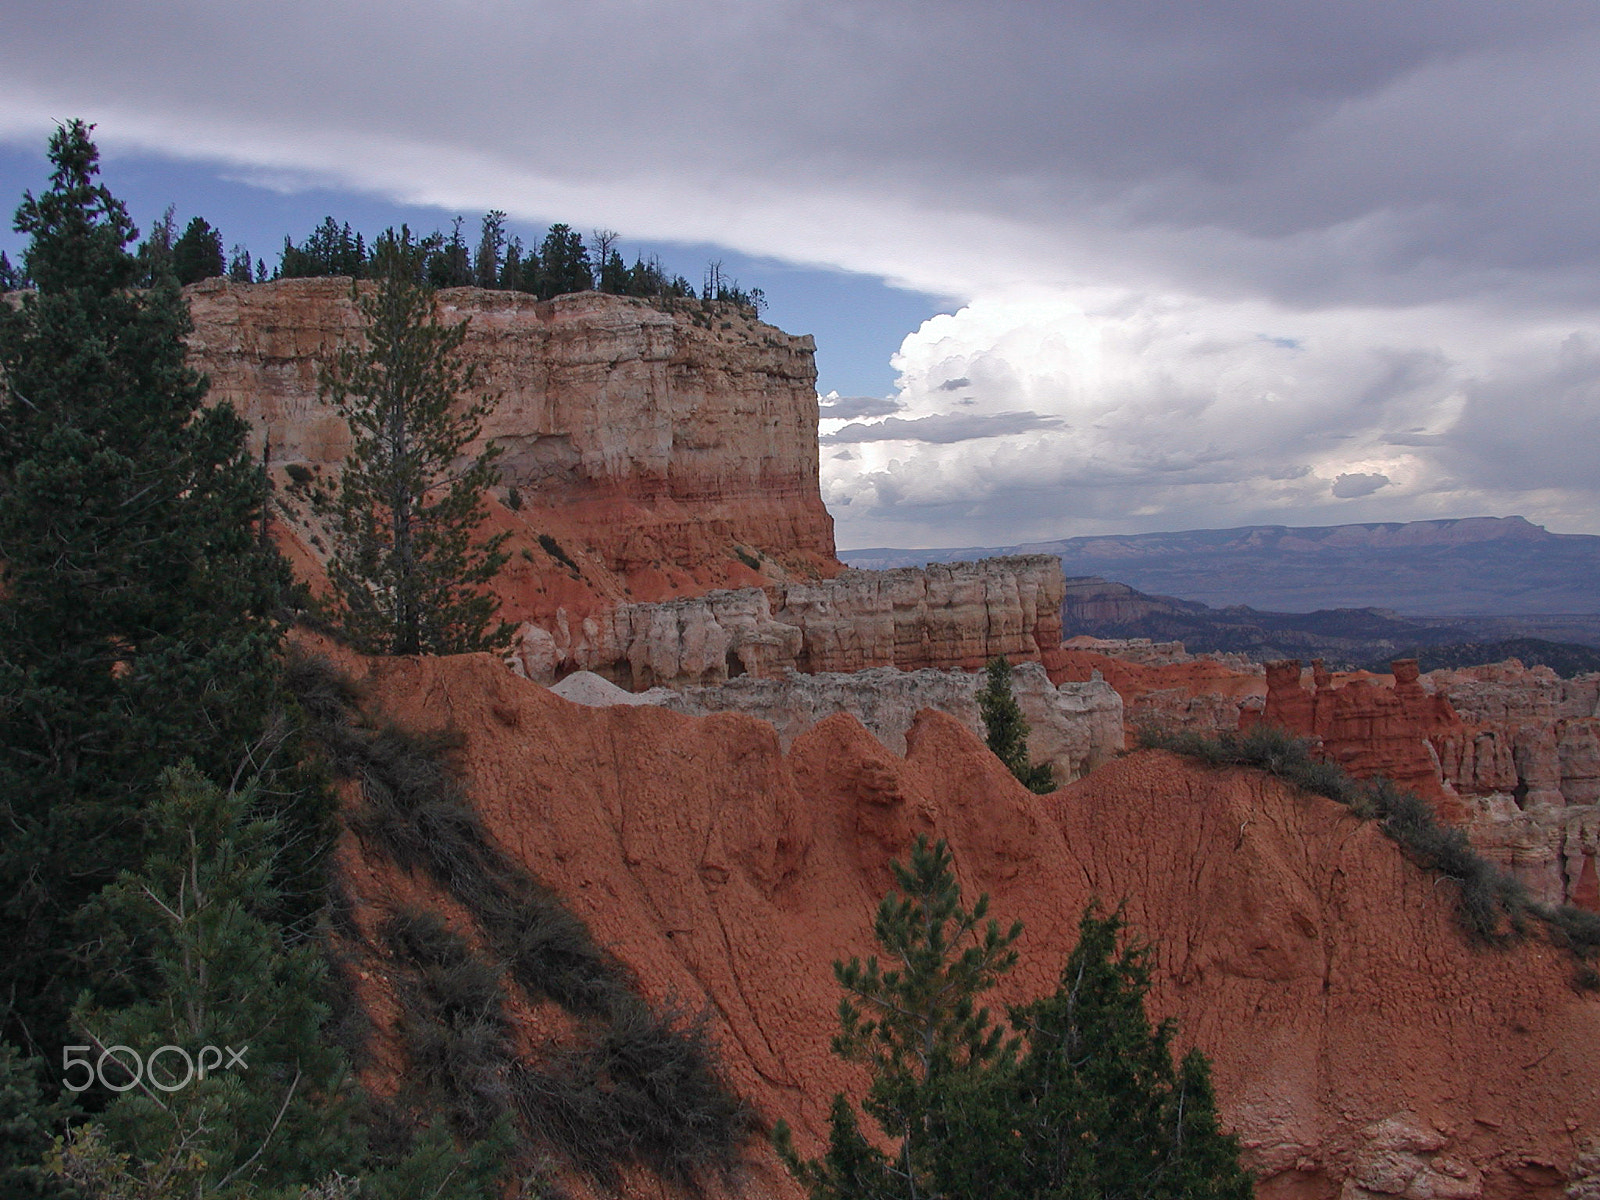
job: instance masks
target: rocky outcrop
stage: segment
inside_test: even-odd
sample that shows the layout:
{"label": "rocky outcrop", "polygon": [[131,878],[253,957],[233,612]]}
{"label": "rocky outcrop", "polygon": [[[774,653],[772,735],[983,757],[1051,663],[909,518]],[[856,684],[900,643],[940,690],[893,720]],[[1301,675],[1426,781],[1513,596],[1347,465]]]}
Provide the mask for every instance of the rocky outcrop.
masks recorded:
{"label": "rocky outcrop", "polygon": [[[1256,773],[1212,770],[1153,751],[1121,758],[1047,798],[1026,793],[958,720],[930,711],[906,733],[907,756],[893,755],[848,715],[835,715],[795,738],[786,754],[771,725],[732,713],[696,719],[650,706],[581,708],[508,673],[487,656],[377,661],[364,682],[369,704],[408,728],[435,729],[449,713],[472,798],[496,841],[561,896],[653,996],[706,1012],[733,1081],[767,1126],[786,1118],[803,1153],[819,1145],[834,1091],[860,1092],[863,1077],[828,1052],[839,998],[830,963],[872,951],[871,914],[890,882],[887,866],[922,831],[948,839],[966,895],[989,892],[998,918],[1025,922],[1019,962],[995,1003],[1031,999],[1055,984],[1081,910],[1092,896],[1124,904],[1130,928],[1153,946],[1153,1016],[1177,1019],[1179,1046],[1198,1045],[1212,1058],[1223,1121],[1243,1139],[1265,1200],[1374,1195],[1557,1198],[1600,1132],[1600,1004],[1570,988],[1571,960],[1539,942],[1490,954],[1468,944],[1452,920],[1450,891],[1408,861],[1377,827]],[[356,904],[378,911],[415,896],[413,877],[374,860],[349,838],[343,855]],[[742,1169],[707,1194],[798,1197],[762,1138],[750,1140]],[[549,1006],[518,993],[512,1009],[534,1029]]]}
{"label": "rocky outcrop", "polygon": [[1392,688],[1364,678],[1338,684],[1314,661],[1310,688],[1305,688],[1300,663],[1290,660],[1268,664],[1265,708],[1241,714],[1242,727],[1263,720],[1316,740],[1323,753],[1359,777],[1384,776],[1431,799],[1442,816],[1463,826],[1478,852],[1514,873],[1542,902],[1600,909],[1595,878],[1600,829],[1600,720],[1594,714],[1600,675],[1562,681],[1546,668],[1526,670],[1516,663],[1419,676],[1414,660],[1395,661]]}
{"label": "rocky outcrop", "polygon": [[1243,709],[1261,707],[1266,687],[1260,666],[1235,664],[1229,656],[1190,656],[1180,644],[1152,643],[1144,639],[1097,639],[1078,635],[1044,657],[1051,680],[1058,682],[1088,680],[1097,676],[1109,682],[1123,699],[1126,734],[1132,741],[1140,728],[1151,726],[1213,735],[1237,729]]}
{"label": "rocky outcrop", "polygon": [[1526,668],[1512,660],[1487,666],[1431,673],[1426,680],[1439,694],[1447,693],[1469,726],[1456,736],[1435,739],[1444,777],[1471,800],[1468,832],[1483,853],[1514,871],[1538,897],[1549,902],[1569,902],[1600,912],[1600,887],[1595,880],[1600,849],[1600,674],[1561,679],[1545,667]]}
{"label": "rocky outcrop", "polygon": [[[625,692],[592,675],[570,676],[552,689],[569,700],[597,705],[650,702],[693,716],[736,711],[773,724],[784,750],[815,724],[837,713],[850,713],[888,749],[902,756],[906,751],[906,736],[921,709],[933,709],[953,716],[981,739],[986,733],[976,697],[985,684],[982,675],[958,671],[871,668],[853,673],[802,674],[790,669],[775,677],[741,676],[719,685],[653,689],[639,694]],[[1124,748],[1122,700],[1104,680],[1052,685],[1042,666],[1029,662],[1013,668],[1011,687],[1029,725],[1029,758],[1032,763],[1050,763],[1058,784],[1074,780],[1111,759]]]}
{"label": "rocky outcrop", "polygon": [[[517,292],[450,289],[439,292],[439,316],[446,324],[470,320],[462,354],[478,366],[482,391],[499,399],[471,453],[490,440],[502,448],[502,499],[515,487],[519,508],[496,509],[495,518],[541,566],[540,533],[553,540],[584,574],[611,573],[563,596],[526,586],[513,607],[550,614],[558,603],[584,613],[628,597],[648,599],[780,576],[835,572],[831,521],[819,495],[814,350],[810,336],[792,336],[727,306],[667,309],[642,300],[590,292],[541,301]],[[192,363],[211,378],[211,401],[229,401],[252,424],[258,454],[267,443],[281,482],[288,466],[331,480],[349,447],[344,423],[318,393],[317,362],[359,331],[346,279],[305,279],[242,286],[215,279],[186,289],[195,328],[189,340]],[[510,575],[501,584],[508,592],[520,586]]]}
{"label": "rocky outcrop", "polygon": [[807,672],[846,672],[875,667],[976,669],[996,654],[1037,661],[1060,642],[1059,610],[1061,577],[1056,559],[1048,556],[1024,556],[881,572],[847,570],[829,580],[776,582],[766,590],[747,588],[658,603],[618,605],[613,611],[576,619],[559,610],[551,620],[524,625],[515,658],[523,675],[547,683],[575,670],[591,670],[635,691],[658,685],[719,683],[746,674],[767,679],[789,669]]}
{"label": "rocky outcrop", "polygon": [[1298,735],[1316,740],[1325,756],[1359,778],[1383,776],[1432,800],[1442,816],[1458,821],[1466,815],[1457,795],[1442,779],[1432,739],[1458,736],[1464,725],[1445,696],[1428,693],[1420,684],[1416,660],[1397,660],[1393,665],[1393,687],[1383,687],[1366,678],[1349,679],[1338,687],[1319,659],[1312,662],[1312,688],[1304,688],[1300,662],[1284,660],[1266,664],[1267,699],[1261,712],[1243,714],[1242,724],[1264,723],[1281,726]]}

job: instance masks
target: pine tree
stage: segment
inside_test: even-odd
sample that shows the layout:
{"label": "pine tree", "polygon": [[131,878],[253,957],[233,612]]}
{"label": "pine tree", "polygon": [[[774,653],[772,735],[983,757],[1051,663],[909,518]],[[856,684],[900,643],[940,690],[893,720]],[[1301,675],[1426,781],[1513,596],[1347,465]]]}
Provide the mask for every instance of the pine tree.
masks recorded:
{"label": "pine tree", "polygon": [[[63,1163],[106,1172],[99,1185],[135,1184],[150,1195],[244,1197],[263,1189],[312,1184],[332,1171],[358,1168],[362,1149],[342,1058],[323,1038],[322,957],[315,943],[285,944],[282,929],[266,916],[276,907],[273,860],[284,837],[278,821],[263,815],[254,784],[237,791],[219,788],[187,763],[163,773],[149,820],[151,849],[145,862],[97,897],[88,912],[116,975],[145,982],[132,1001],[118,1006],[81,1001],[73,1014],[79,1057],[93,1062],[118,1096],[94,1122],[102,1133],[87,1139],[82,1129],[62,1147]],[[93,1158],[102,1137],[113,1154]]]}
{"label": "pine tree", "polygon": [[981,1098],[991,1068],[1007,1060],[1011,1051],[977,999],[1015,964],[1020,922],[1005,933],[987,914],[987,895],[965,910],[947,846],[918,835],[908,865],[891,864],[900,895],[890,894],[879,904],[873,932],[886,957],[834,963],[835,975],[845,993],[839,1007],[841,1028],[832,1049],[847,1061],[869,1065],[874,1077],[861,1106],[897,1148],[887,1156],[865,1140],[845,1098],[835,1098],[828,1153],[815,1163],[800,1161],[781,1126],[777,1135],[779,1151],[816,1200],[866,1196],[917,1198],[947,1194],[957,1178],[966,1178],[974,1164],[960,1148],[976,1144],[993,1111]]}
{"label": "pine tree", "polygon": [[404,229],[381,238],[374,258],[377,287],[365,293],[352,284],[352,299],[364,319],[363,346],[348,346],[322,368],[322,390],[350,426],[352,446],[343,470],[335,518],[335,547],[329,566],[336,618],[353,645],[371,654],[453,653],[499,648],[508,642],[511,626],[490,624],[499,601],[483,588],[504,564],[503,534],[474,545],[472,536],[484,517],[483,496],[498,478],[494,446],[463,465],[461,459],[493,405],[487,397],[460,400],[475,387],[475,371],[458,353],[466,334],[466,322],[447,327],[439,322],[432,289],[417,282],[421,252]]}
{"label": "pine tree", "polygon": [[1050,763],[1029,764],[1027,741],[1029,728],[1010,686],[1012,667],[1004,656],[995,656],[987,664],[985,685],[978,695],[979,708],[986,726],[988,746],[1022,784],[1035,793],[1048,793],[1056,787]]}
{"label": "pine tree", "polygon": [[540,299],[547,300],[559,295],[588,290],[593,287],[593,270],[582,235],[565,224],[558,223],[551,226],[540,247],[536,289]]}
{"label": "pine tree", "polygon": [[479,288],[492,289],[499,287],[507,240],[505,227],[506,213],[500,210],[492,210],[483,217],[479,244],[473,263],[473,284]]}
{"label": "pine tree", "polygon": [[938,1200],[981,1196],[988,1200],[1094,1200],[1125,1196],[1164,1200],[1249,1200],[1251,1181],[1238,1164],[1239,1145],[1218,1128],[1206,1059],[1195,1049],[1176,1070],[1171,1059],[1172,1022],[1151,1028],[1143,1005],[1149,985],[1148,949],[1119,946],[1123,917],[1088,908],[1054,994],[1008,1011],[1017,1038],[1008,1042],[977,1003],[1013,962],[1020,923],[1005,934],[986,916],[987,896],[969,912],[963,908],[946,846],[918,837],[908,867],[891,864],[902,896],[889,895],[880,905],[874,929],[889,963],[835,963],[835,974],[845,991],[833,1051],[872,1070],[872,1082],[860,1107],[878,1123],[888,1152],[863,1134],[855,1109],[842,1094],[832,1101],[827,1148],[817,1160],[802,1160],[782,1122],[773,1135],[780,1155],[813,1200]]}
{"label": "pine tree", "polygon": [[1081,917],[1078,939],[1052,995],[1010,1011],[1011,1023],[1025,1033],[1028,1049],[1002,1091],[1005,1106],[1015,1115],[1016,1133],[1009,1141],[1020,1194],[1089,1198],[1133,1194],[1155,1200],[1247,1200],[1253,1194],[1250,1178],[1238,1165],[1238,1142],[1218,1129],[1207,1061],[1194,1049],[1175,1070],[1170,1049],[1176,1028],[1170,1019],[1152,1028],[1143,1003],[1150,985],[1149,947],[1121,944],[1124,922],[1120,911],[1103,916],[1093,904]]}
{"label": "pine tree", "polygon": [[122,204],[97,182],[98,156],[86,124],[75,120],[51,137],[52,186],[38,198],[29,193],[16,213],[16,229],[31,236],[25,264],[38,289],[0,310],[0,692],[0,904],[12,941],[0,962],[3,1035],[31,1052],[58,1050],[68,1009],[87,976],[73,920],[85,901],[144,855],[143,813],[163,767],[190,756],[208,773],[226,777],[279,705],[274,658],[280,630],[270,616],[289,584],[283,561],[255,535],[261,477],[245,446],[246,426],[229,406],[201,407],[205,382],[185,364],[188,311],[170,270],[146,290],[138,286],[147,268],[126,249],[137,235]]}
{"label": "pine tree", "polygon": [[221,234],[202,218],[194,217],[172,247],[172,265],[179,284],[184,285],[223,275],[226,267]]}

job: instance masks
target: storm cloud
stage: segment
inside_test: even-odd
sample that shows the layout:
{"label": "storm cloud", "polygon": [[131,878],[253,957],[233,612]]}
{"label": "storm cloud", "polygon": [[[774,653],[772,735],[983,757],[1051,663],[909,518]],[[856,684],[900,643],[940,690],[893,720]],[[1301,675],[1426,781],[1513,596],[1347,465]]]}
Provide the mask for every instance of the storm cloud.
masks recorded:
{"label": "storm cloud", "polygon": [[1518,512],[1564,530],[1600,532],[1600,487],[1592,461],[1600,389],[1600,10],[1586,0],[1242,3],[1150,6],[1015,0],[756,0],[663,4],[640,0],[367,4],[349,0],[259,4],[11,0],[0,55],[0,138],[36,145],[58,116],[99,120],[103,146],[216,162],[265,186],[350,188],[461,212],[497,207],[532,220],[568,219],[874,276],[947,299],[950,313],[906,334],[893,410],[832,411],[861,425],[825,431],[860,452],[823,464],[842,544],[1004,542],[1101,530]]}

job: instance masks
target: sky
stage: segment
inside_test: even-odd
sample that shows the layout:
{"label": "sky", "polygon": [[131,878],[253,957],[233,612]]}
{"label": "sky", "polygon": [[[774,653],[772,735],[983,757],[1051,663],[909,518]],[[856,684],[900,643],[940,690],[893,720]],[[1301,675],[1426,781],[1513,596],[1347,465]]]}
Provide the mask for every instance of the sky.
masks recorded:
{"label": "sky", "polygon": [[822,483],[841,547],[995,545],[1100,533],[1519,514],[1559,532],[1600,532],[1600,9],[1590,0],[1343,0],[1149,0],[804,0],[282,0],[272,5],[211,0],[6,0],[0,56],[0,197],[44,186],[43,144],[58,119],[96,121],[108,180],[143,225],[173,202],[181,222],[199,213],[271,263],[285,233],[301,238],[327,212],[370,232],[403,219],[427,229],[502,208],[526,242],[552,221],[620,230],[625,251],[653,252],[696,282],[707,258],[768,295],[773,323],[818,338]]}

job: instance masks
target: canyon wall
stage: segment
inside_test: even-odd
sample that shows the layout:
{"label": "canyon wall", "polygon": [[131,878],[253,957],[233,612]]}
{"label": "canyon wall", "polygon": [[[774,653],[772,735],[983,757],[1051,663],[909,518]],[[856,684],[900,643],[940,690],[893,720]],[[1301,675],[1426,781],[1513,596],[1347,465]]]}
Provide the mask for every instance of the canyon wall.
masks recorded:
{"label": "canyon wall", "polygon": [[[499,398],[470,454],[492,439],[503,451],[496,521],[519,534],[537,566],[548,562],[537,544],[542,533],[577,563],[579,576],[609,572],[615,580],[592,579],[563,598],[572,608],[606,607],[631,593],[653,597],[758,581],[765,574],[825,575],[836,571],[831,522],[819,493],[814,348],[811,337],[789,335],[729,305],[666,307],[638,299],[588,292],[541,302],[524,293],[459,288],[437,293],[442,323],[470,320],[462,354],[477,367],[481,393]],[[258,454],[267,443],[278,480],[289,465],[331,482],[349,447],[345,424],[318,393],[317,363],[360,331],[347,279],[303,279],[247,286],[212,280],[186,289],[195,328],[189,339],[192,363],[211,378],[211,401],[229,401],[252,424]],[[554,611],[530,586],[518,602],[532,611]]]}
{"label": "canyon wall", "polygon": [[552,619],[525,624],[514,658],[523,675],[548,683],[575,670],[590,670],[635,691],[658,685],[720,683],[743,674],[769,678],[789,669],[810,672],[847,672],[875,667],[978,669],[995,655],[1038,661],[1059,645],[1062,577],[1055,558],[1035,555],[878,572],[846,570],[828,580],[775,581],[766,588],[727,590],[655,603],[621,604],[611,611],[578,618],[559,610]]}
{"label": "canyon wall", "polygon": [[[835,715],[795,738],[786,753],[772,725],[732,713],[696,719],[648,705],[589,708],[569,703],[481,656],[379,660],[358,668],[373,713],[421,731],[450,719],[473,801],[498,843],[560,895],[634,972],[647,994],[707,1012],[732,1080],[766,1125],[787,1118],[804,1153],[816,1150],[835,1090],[859,1095],[865,1079],[829,1052],[839,994],[829,964],[872,951],[871,914],[891,881],[887,866],[921,832],[948,838],[966,896],[989,892],[998,918],[1025,922],[1019,963],[996,999],[1015,1003],[1053,987],[1083,906],[1093,897],[1124,905],[1131,931],[1154,945],[1153,1015],[1177,1019],[1179,1047],[1198,1045],[1211,1056],[1223,1120],[1243,1138],[1263,1199],[1559,1197],[1600,1127],[1600,1000],[1571,988],[1572,960],[1542,941],[1503,951],[1471,947],[1453,921],[1451,889],[1413,866],[1375,826],[1254,772],[1210,770],[1154,751],[1123,758],[1046,798],[1025,792],[961,722],[930,711],[907,731],[905,757],[890,753],[849,715]],[[416,898],[415,880],[348,838],[340,859],[364,921]],[[751,1138],[740,1170],[706,1194],[799,1197],[762,1137]],[[393,1004],[377,1003],[379,1058],[401,1072]],[[546,1003],[516,993],[512,1008],[531,1030],[560,1021]]]}

